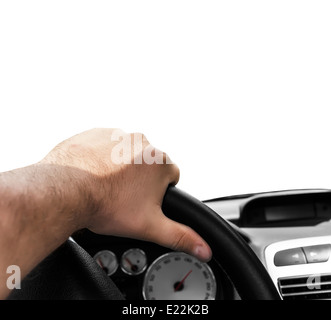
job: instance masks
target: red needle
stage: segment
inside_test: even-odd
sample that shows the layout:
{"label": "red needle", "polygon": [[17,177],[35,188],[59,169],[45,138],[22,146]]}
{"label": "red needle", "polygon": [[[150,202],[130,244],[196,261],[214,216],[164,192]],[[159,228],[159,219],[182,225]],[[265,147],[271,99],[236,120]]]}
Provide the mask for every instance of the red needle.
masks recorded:
{"label": "red needle", "polygon": [[99,264],[103,270],[104,269],[105,269],[103,264],[100,258],[98,260]]}
{"label": "red needle", "polygon": [[131,261],[127,258],[125,258],[125,261],[131,266],[129,267],[133,267],[133,265]]}
{"label": "red needle", "polygon": [[191,273],[192,271],[191,269],[179,283],[176,287],[175,290],[175,292],[179,290],[182,286],[184,282]]}

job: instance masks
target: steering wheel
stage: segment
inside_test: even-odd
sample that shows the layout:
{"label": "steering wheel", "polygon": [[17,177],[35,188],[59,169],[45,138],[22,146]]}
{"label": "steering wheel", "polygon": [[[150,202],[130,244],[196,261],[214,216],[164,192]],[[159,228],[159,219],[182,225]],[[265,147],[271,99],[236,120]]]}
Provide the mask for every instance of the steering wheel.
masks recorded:
{"label": "steering wheel", "polygon": [[[189,226],[201,235],[209,244],[213,252],[214,259],[221,265],[232,281],[242,299],[247,300],[279,300],[280,297],[270,277],[265,268],[252,250],[236,231],[222,218],[203,203],[175,187],[170,186],[165,195],[162,208],[164,213],[170,218]],[[115,300],[123,299],[121,294],[115,285],[89,254],[76,243],[69,240],[59,248],[36,267],[22,282],[21,289],[12,291],[8,299],[111,299]]]}

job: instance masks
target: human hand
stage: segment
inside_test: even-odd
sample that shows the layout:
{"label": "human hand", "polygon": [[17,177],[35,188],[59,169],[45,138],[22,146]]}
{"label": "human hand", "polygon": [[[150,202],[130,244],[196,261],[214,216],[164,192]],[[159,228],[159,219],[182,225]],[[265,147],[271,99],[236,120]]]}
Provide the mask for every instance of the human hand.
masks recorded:
{"label": "human hand", "polygon": [[[139,134],[127,134],[121,131],[113,129],[94,129],[75,136],[63,142],[51,151],[40,163],[69,167],[77,171],[83,171],[89,174],[85,175],[80,186],[84,191],[79,193],[90,200],[89,207],[95,209],[79,217],[82,221],[81,225],[96,233],[121,236],[151,241],[175,250],[183,251],[195,256],[202,261],[208,261],[211,257],[211,250],[207,243],[194,231],[189,227],[171,220],[164,215],[161,208],[164,195],[169,184],[176,184],[179,179],[179,168],[174,164],[167,164],[169,158],[164,154],[153,148],[145,137],[140,135],[141,139],[135,139]],[[164,164],[153,163],[149,164],[145,160],[146,155],[154,156],[159,155],[158,160]],[[113,156],[115,151],[119,151],[119,142],[123,152],[127,150],[132,151],[123,155],[127,164],[120,161],[122,156],[117,153],[117,158]],[[114,141],[115,136],[120,137],[122,141]],[[77,201],[86,201],[86,199],[77,199]]]}

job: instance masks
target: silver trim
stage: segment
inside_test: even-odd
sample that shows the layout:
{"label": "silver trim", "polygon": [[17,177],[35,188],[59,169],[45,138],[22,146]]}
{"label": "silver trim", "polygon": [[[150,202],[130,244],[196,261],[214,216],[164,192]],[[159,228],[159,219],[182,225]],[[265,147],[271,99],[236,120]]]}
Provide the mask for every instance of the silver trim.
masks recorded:
{"label": "silver trim", "polygon": [[331,292],[330,290],[320,290],[318,291],[309,291],[294,293],[289,293],[283,294],[283,297],[300,296],[305,295],[311,295],[316,294],[314,295],[318,294],[329,293]]}
{"label": "silver trim", "polygon": [[[284,266],[278,267],[274,265],[274,257],[277,252],[284,250],[302,247],[310,246],[327,244],[331,244],[331,236],[325,236],[321,237],[315,237],[296,239],[278,242],[272,244],[265,248],[265,255],[266,267],[279,293],[281,294],[278,285],[278,280],[283,280],[282,278],[300,277],[304,277],[308,275],[315,275],[331,274],[331,257],[327,262],[304,264],[288,266]],[[321,291],[316,292],[311,292],[311,294],[316,293],[324,293]],[[286,294],[283,295],[285,298]],[[289,287],[294,287],[294,285]]]}
{"label": "silver trim", "polygon": [[[307,284],[305,283],[301,284],[287,285],[283,285],[279,284],[279,286],[281,289],[294,288],[307,287]],[[329,285],[331,284],[331,282],[314,282],[314,286]],[[317,292],[316,290],[315,293]]]}

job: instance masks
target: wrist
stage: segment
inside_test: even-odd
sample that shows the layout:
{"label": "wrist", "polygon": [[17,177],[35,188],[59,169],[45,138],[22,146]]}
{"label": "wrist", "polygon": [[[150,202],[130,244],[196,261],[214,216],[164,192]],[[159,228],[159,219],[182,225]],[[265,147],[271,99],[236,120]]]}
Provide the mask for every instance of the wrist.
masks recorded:
{"label": "wrist", "polygon": [[84,228],[87,224],[89,219],[90,211],[95,206],[95,202],[90,191],[91,180],[89,176],[86,172],[73,168],[51,164],[37,163],[37,164],[24,168],[0,174],[0,206],[1,220],[7,222],[8,226],[24,232],[26,230],[38,233],[44,233],[50,236],[61,237],[68,236],[79,229]]}
{"label": "wrist", "polygon": [[94,196],[94,179],[93,175],[83,170],[78,169],[74,167],[55,164],[49,164],[40,162],[34,165],[39,174],[44,177],[41,183],[43,191],[41,197],[45,208],[49,208],[51,217],[53,216],[59,226],[65,230],[70,235],[74,232],[87,226],[93,212],[97,210],[98,206]]}

